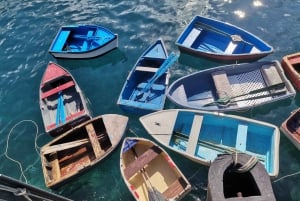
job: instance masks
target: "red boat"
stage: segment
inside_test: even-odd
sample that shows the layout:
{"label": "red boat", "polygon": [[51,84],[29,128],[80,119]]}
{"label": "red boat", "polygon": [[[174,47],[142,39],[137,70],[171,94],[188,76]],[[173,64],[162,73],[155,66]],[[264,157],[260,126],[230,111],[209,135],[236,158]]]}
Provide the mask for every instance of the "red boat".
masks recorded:
{"label": "red boat", "polygon": [[299,108],[295,110],[291,113],[291,114],[282,124],[280,128],[281,130],[290,141],[296,146],[299,151],[300,149],[300,108]]}
{"label": "red boat", "polygon": [[299,52],[297,53],[296,53],[284,56],[281,63],[283,68],[287,75],[290,79],[292,83],[299,92],[300,90],[300,52]]}
{"label": "red boat", "polygon": [[59,65],[50,61],[45,71],[40,84],[40,91],[39,95],[40,101],[40,107],[44,125],[46,132],[53,137],[57,136],[66,131],[87,120],[91,119],[91,115],[86,103],[86,100],[81,90],[72,75],[65,69]]}

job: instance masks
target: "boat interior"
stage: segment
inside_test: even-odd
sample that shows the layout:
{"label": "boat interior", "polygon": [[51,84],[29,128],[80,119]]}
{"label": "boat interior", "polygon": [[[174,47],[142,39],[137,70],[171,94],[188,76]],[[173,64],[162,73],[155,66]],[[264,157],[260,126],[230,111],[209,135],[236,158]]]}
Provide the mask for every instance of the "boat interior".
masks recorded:
{"label": "boat interior", "polygon": [[96,120],[81,127],[78,127],[72,131],[69,131],[69,134],[64,134],[64,136],[60,136],[52,143],[42,149],[42,162],[44,165],[44,170],[46,174],[46,180],[48,184],[58,182],[78,173],[81,170],[98,160],[101,159],[112,146],[110,139],[106,131],[104,123],[102,117]]}
{"label": "boat interior", "polygon": [[131,148],[122,153],[122,168],[124,168],[124,174],[132,189],[139,197],[139,200],[148,200],[149,187],[155,189],[165,198],[169,199],[174,198],[184,192],[188,184],[185,181],[181,176],[177,169],[178,168],[173,167],[173,163],[169,160],[167,155],[158,147],[151,144],[142,144],[142,142],[139,142]]}

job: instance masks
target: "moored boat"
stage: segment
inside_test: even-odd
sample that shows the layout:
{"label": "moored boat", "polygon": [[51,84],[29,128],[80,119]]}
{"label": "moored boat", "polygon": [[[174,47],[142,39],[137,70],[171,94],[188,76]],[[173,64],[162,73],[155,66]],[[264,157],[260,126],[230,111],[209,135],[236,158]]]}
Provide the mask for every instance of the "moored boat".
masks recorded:
{"label": "moored boat", "polygon": [[158,39],[143,53],[137,61],[133,68],[130,72],[124,84],[119,96],[117,103],[124,111],[137,114],[143,114],[163,109],[165,103],[166,97],[166,93],[169,82],[170,73],[169,68],[177,57],[175,56],[170,57],[172,58],[168,58],[168,54],[166,48],[162,39]]}
{"label": "moored boat", "polygon": [[261,39],[249,32],[241,28],[228,23],[222,22],[215,19],[208,18],[201,16],[195,16],[177,39],[176,44],[181,51],[193,55],[223,62],[238,63],[248,61],[254,61],[262,58],[274,52],[272,47]]}
{"label": "moored boat", "polygon": [[66,69],[59,65],[53,62],[49,62],[41,80],[39,92],[40,108],[42,116],[45,129],[46,132],[53,137],[58,135],[87,120],[91,119],[91,114],[87,105],[87,101],[76,81],[72,75]]}
{"label": "moored boat", "polygon": [[208,184],[207,197],[206,201],[224,201],[228,200],[249,201],[257,200],[262,201],[276,201],[269,175],[262,164],[258,162],[256,158],[247,154],[239,153],[235,154],[227,154],[219,155],[212,163],[209,169],[208,176]]}
{"label": "moored boat", "polygon": [[40,154],[45,183],[48,188],[56,188],[75,176],[98,163],[109,155],[117,146],[122,139],[127,127],[128,117],[116,114],[104,114],[87,121],[64,133],[48,143],[41,148]]}
{"label": "moored boat", "polygon": [[268,173],[272,177],[277,177],[279,169],[279,152],[280,132],[278,126],[264,122],[239,116],[220,113],[216,113],[203,111],[182,109],[170,109],[156,112],[140,117],[140,121],[148,133],[159,142],[170,149],[182,155],[191,160],[207,166],[220,154],[227,153],[246,153],[253,156],[256,156],[265,167]]}
{"label": "moored boat", "polygon": [[65,25],[60,28],[51,45],[49,49],[49,53],[55,58],[78,59],[93,58],[104,54],[118,47],[118,35],[112,32],[106,28],[101,26],[93,25]]}
{"label": "moored boat", "polygon": [[281,63],[284,70],[287,75],[290,79],[292,83],[299,92],[300,90],[300,52],[298,52],[296,53],[284,56],[282,59]]}
{"label": "moored boat", "polygon": [[228,65],[220,66],[203,70],[181,77],[173,82],[168,89],[167,96],[171,101],[180,106],[186,108],[210,111],[228,112],[229,111],[244,111],[248,109],[286,99],[292,99],[295,97],[296,93],[295,89],[285,75],[280,63],[276,60],[272,61],[267,61]]}
{"label": "moored boat", "polygon": [[130,137],[126,137],[123,142],[120,155],[120,166],[121,174],[129,190],[137,201],[169,200],[180,200],[191,190],[191,186],[189,182],[185,177],[165,150],[150,140],[144,138]]}
{"label": "moored boat", "polygon": [[295,145],[298,150],[300,150],[300,108],[299,108],[295,110],[294,110],[286,120],[282,123],[280,128],[281,130],[288,139]]}

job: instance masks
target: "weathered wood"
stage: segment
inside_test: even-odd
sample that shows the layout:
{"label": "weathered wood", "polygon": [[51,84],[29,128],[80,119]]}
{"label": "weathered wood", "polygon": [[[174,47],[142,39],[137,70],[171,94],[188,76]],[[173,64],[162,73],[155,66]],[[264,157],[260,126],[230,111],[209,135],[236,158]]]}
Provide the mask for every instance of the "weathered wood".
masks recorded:
{"label": "weathered wood", "polygon": [[137,159],[132,162],[126,167],[124,171],[124,176],[125,174],[126,179],[130,179],[134,174],[142,169],[145,165],[149,163],[156,157],[161,153],[161,149],[155,146],[154,146],[150,148],[141,155],[137,157]]}
{"label": "weathered wood", "polygon": [[194,155],[195,153],[196,148],[198,141],[198,140],[200,133],[202,123],[203,119],[203,116],[199,115],[195,115],[193,121],[192,127],[190,133],[188,142],[186,152],[191,155]]}
{"label": "weathered wood", "polygon": [[104,150],[102,150],[98,139],[96,133],[92,124],[90,123],[91,124],[87,124],[85,127],[88,133],[90,140],[91,143],[96,157],[97,158],[101,157],[104,153]]}
{"label": "weathered wood", "polygon": [[61,172],[59,162],[57,155],[57,153],[56,153],[52,155],[51,168],[52,166],[52,177],[54,181],[55,181],[59,180],[61,176]]}
{"label": "weathered wood", "polygon": [[171,184],[169,185],[168,189],[163,192],[164,197],[168,198],[169,199],[173,198],[179,194],[179,193],[184,192],[184,188],[188,185],[187,184],[184,180],[184,179],[180,177],[180,178],[176,180]]}
{"label": "weathered wood", "polygon": [[79,146],[90,142],[88,138],[85,139],[77,140],[76,141],[68,142],[56,145],[51,145],[53,146],[46,147],[42,150],[43,154],[48,154],[60,151],[66,150],[72,148],[77,147]]}

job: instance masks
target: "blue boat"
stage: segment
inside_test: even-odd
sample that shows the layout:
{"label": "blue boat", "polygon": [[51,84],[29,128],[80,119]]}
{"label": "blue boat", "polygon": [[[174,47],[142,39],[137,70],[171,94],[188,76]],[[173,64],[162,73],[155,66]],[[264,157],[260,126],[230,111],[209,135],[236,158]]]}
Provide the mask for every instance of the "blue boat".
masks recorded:
{"label": "blue boat", "polygon": [[50,47],[49,52],[52,56],[56,58],[79,59],[91,58],[99,56],[104,54],[119,46],[118,45],[118,35],[105,28],[101,26],[93,25],[68,25],[66,26],[62,26],[59,30]]}
{"label": "blue boat", "polygon": [[155,43],[150,46],[141,56],[137,61],[133,68],[130,72],[127,78],[119,96],[117,103],[124,111],[137,114],[145,114],[150,112],[159,110],[163,109],[165,103],[166,95],[166,91],[169,83],[169,79],[170,75],[169,68],[176,59],[177,61],[177,55],[171,54],[169,58],[163,40],[159,38]]}
{"label": "blue boat", "polygon": [[273,53],[273,48],[261,39],[245,30],[231,24],[200,16],[195,16],[177,39],[176,44],[181,51],[198,57],[204,57],[211,60],[229,63],[238,63],[248,61],[254,61],[262,58],[272,53]]}
{"label": "blue boat", "polygon": [[215,160],[219,154],[230,153],[245,153],[256,157],[264,166],[271,177],[277,177],[279,169],[279,154],[280,132],[278,127],[268,123],[234,115],[193,110],[181,109],[170,109],[156,112],[140,117],[140,121],[148,133],[159,142],[163,145],[187,158],[203,165],[210,166],[211,162]]}
{"label": "blue boat", "polygon": [[294,87],[285,75],[280,63],[276,60],[272,61],[268,61],[226,65],[203,70],[187,75],[176,80],[169,86],[167,93],[167,97],[176,104],[184,108],[223,112],[236,111],[243,111],[274,102],[287,99],[293,99],[296,94]]}

